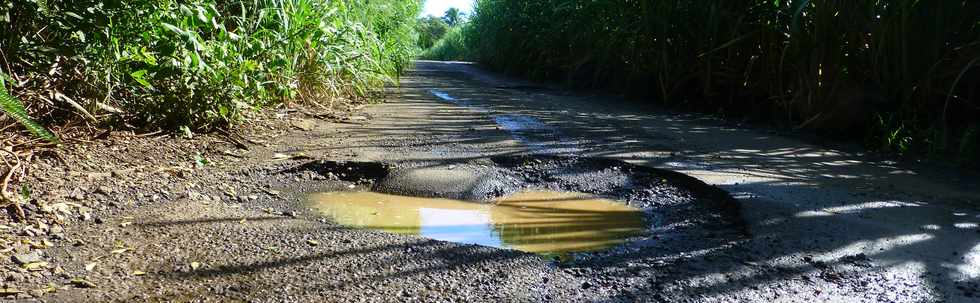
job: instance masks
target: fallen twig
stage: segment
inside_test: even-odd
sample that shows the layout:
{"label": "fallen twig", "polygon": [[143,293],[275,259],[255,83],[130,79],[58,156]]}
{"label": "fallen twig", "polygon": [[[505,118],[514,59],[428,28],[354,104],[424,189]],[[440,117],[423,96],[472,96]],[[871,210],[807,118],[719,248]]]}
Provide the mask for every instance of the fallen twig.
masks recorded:
{"label": "fallen twig", "polygon": [[10,182],[14,174],[18,171],[22,164],[17,154],[11,151],[4,150],[0,149],[2,151],[11,155],[15,163],[16,164],[10,165],[4,157],[4,162],[9,168],[2,181],[0,181],[0,202],[2,202],[2,207],[6,207],[13,206],[16,212],[19,221],[23,222],[27,218],[20,204],[20,199],[16,197],[9,197],[7,191]]}

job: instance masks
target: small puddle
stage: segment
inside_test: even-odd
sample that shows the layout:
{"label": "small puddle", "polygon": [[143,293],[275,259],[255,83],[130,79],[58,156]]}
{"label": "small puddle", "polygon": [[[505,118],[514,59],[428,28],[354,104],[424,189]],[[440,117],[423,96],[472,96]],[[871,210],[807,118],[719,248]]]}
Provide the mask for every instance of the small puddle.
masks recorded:
{"label": "small puddle", "polygon": [[443,100],[448,101],[455,101],[456,99],[451,96],[447,93],[435,90],[432,90],[431,93],[436,96]]}
{"label": "small puddle", "polygon": [[513,132],[540,131],[545,131],[550,130],[548,126],[536,118],[530,116],[518,115],[500,115],[495,117],[494,118],[496,123],[502,128],[508,131]]}
{"label": "small puddle", "polygon": [[436,90],[430,90],[430,93],[444,101],[455,105],[468,108],[476,112],[483,113],[488,113],[489,109],[471,104],[471,102],[455,98],[448,94],[448,93]]}
{"label": "small puddle", "polygon": [[572,252],[593,251],[608,248],[647,230],[642,210],[612,200],[600,199],[585,194],[554,192],[522,192],[497,200],[495,204],[485,204],[447,199],[410,197],[368,192],[329,192],[313,194],[310,200],[312,207],[340,224],[353,227],[376,229],[394,233],[418,235],[438,240],[520,250],[547,255],[561,255]]}

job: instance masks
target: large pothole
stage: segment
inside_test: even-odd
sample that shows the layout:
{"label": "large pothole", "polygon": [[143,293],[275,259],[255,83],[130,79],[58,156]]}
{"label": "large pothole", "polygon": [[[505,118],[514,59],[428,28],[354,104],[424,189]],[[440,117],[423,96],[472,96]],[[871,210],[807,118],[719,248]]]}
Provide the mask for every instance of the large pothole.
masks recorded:
{"label": "large pothole", "polygon": [[300,167],[331,179],[360,183],[347,191],[320,192],[309,195],[308,206],[339,224],[356,228],[370,228],[394,233],[418,235],[438,240],[513,249],[548,255],[565,255],[569,253],[600,251],[623,243],[656,241],[660,227],[668,223],[696,224],[711,229],[737,234],[743,231],[735,200],[723,191],[680,173],[629,164],[621,161],[608,159],[543,156],[492,157],[469,161],[384,164],[371,162],[313,162]]}

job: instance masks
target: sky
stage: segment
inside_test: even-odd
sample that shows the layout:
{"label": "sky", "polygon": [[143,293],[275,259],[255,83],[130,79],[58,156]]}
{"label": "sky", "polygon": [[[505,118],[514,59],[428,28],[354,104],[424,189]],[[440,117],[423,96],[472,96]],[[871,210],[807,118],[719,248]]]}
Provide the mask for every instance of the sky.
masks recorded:
{"label": "sky", "polygon": [[443,16],[445,11],[451,7],[456,7],[468,15],[472,10],[474,0],[426,0],[424,9],[422,15],[424,16],[428,15]]}

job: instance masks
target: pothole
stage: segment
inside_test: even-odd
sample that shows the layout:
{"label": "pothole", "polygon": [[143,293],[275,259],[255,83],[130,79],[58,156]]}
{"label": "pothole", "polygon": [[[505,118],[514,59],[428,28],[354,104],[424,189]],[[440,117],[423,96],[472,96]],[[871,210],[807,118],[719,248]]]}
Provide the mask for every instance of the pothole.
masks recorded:
{"label": "pothole", "polygon": [[498,199],[491,203],[478,203],[453,199],[410,197],[370,192],[339,192],[319,193],[311,196],[310,203],[312,208],[342,225],[359,228],[367,228],[402,234],[411,234],[438,240],[518,250],[546,255],[563,255],[568,253],[601,250],[621,243],[646,231],[646,225],[643,210],[619,202],[579,193],[540,191],[524,191]]}
{"label": "pothole", "polygon": [[325,192],[310,194],[306,206],[337,223],[349,227],[374,229],[394,233],[417,235],[439,240],[512,249],[541,254],[562,256],[579,252],[615,252],[627,249],[645,249],[660,242],[665,233],[689,234],[698,229],[713,239],[738,238],[745,233],[737,202],[725,192],[681,173],[635,165],[614,159],[526,155],[450,161],[402,162],[395,164],[368,162],[312,162],[293,169],[294,173],[305,174],[314,173],[348,185],[324,187]]}

